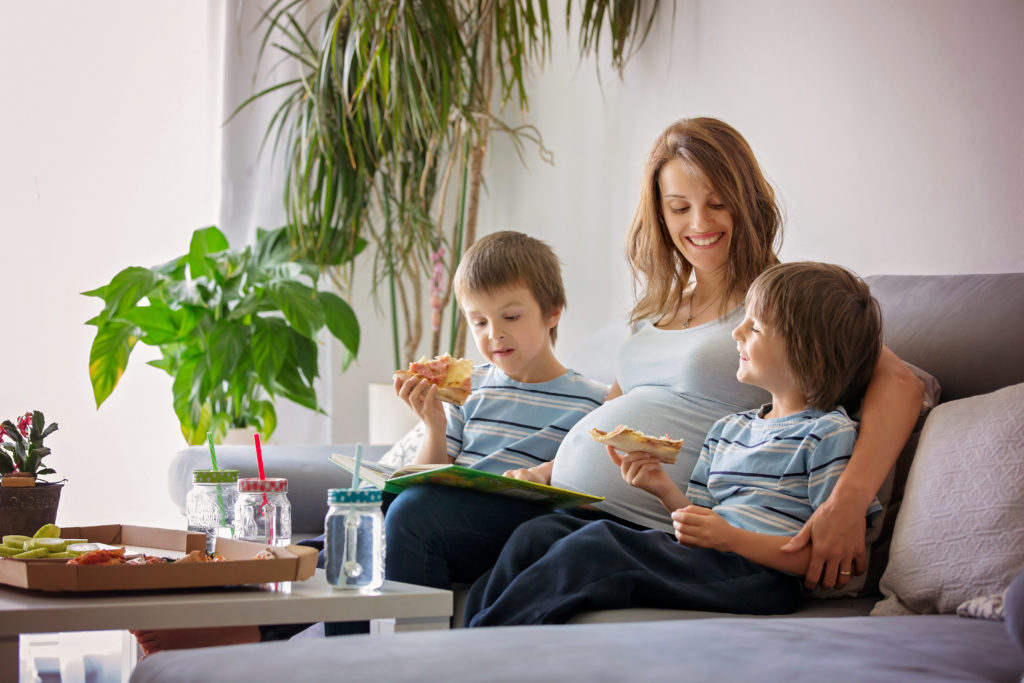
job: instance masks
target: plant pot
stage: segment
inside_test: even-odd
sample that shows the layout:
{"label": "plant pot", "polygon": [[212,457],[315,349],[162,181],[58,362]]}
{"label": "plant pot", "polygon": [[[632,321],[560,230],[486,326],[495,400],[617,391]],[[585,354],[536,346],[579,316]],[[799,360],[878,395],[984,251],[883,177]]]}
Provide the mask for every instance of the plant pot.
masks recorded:
{"label": "plant pot", "polygon": [[254,437],[256,433],[256,429],[251,427],[243,428],[230,428],[222,441],[222,445],[235,445],[254,446]]}
{"label": "plant pot", "polygon": [[0,488],[0,535],[17,534],[31,536],[44,524],[51,524],[55,522],[61,491],[64,483],[55,483],[38,482],[35,487]]}

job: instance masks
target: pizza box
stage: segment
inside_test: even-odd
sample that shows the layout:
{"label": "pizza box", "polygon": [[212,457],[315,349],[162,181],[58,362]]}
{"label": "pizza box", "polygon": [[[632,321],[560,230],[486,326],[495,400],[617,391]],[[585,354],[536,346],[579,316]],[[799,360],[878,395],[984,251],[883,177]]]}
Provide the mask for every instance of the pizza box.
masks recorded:
{"label": "pizza box", "polygon": [[[263,544],[217,538],[216,551],[229,560],[224,562],[139,565],[68,565],[66,560],[40,558],[23,560],[0,558],[0,583],[25,589],[49,591],[115,591],[227,586],[303,580],[310,578],[315,572],[318,553],[315,549],[303,546],[271,547],[275,559],[253,559],[258,552],[269,547]],[[205,534],[161,528],[114,524],[110,525],[79,527],[62,527],[62,538],[85,538],[92,542],[126,547],[127,553],[137,552],[164,557],[175,558],[205,547]]]}

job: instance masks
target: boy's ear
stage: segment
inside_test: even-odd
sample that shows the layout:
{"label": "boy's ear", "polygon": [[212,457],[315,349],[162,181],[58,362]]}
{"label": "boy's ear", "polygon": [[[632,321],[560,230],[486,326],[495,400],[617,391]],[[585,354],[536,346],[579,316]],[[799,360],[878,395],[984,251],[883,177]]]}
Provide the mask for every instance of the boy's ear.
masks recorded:
{"label": "boy's ear", "polygon": [[549,329],[553,327],[559,323],[563,310],[564,309],[560,307],[556,307],[550,312],[546,321],[547,326]]}

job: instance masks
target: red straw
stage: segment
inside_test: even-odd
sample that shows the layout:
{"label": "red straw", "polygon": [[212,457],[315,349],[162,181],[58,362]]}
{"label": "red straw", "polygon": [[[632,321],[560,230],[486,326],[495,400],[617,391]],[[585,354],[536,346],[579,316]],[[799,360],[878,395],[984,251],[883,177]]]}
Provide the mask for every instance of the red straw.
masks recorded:
{"label": "red straw", "polygon": [[[259,478],[263,481],[265,478],[261,447],[260,438],[258,433],[255,433],[254,436],[257,459]],[[262,497],[263,505],[267,505],[268,501],[265,492]]]}
{"label": "red straw", "polygon": [[263,462],[262,458],[260,438],[257,432],[254,436],[257,460],[258,464],[258,471],[260,480],[265,479]]}

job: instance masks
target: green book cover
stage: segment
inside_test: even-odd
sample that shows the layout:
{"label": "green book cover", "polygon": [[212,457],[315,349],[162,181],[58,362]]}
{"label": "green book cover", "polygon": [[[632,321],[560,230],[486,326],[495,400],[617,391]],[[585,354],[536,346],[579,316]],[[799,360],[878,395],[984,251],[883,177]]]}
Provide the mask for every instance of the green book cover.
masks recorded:
{"label": "green book cover", "polygon": [[[556,508],[580,506],[604,500],[603,497],[504,476],[499,474],[455,465],[428,465],[412,466],[395,471],[375,463],[362,463],[360,477],[389,492],[396,494],[409,487],[424,484],[429,484],[467,488],[551,505]],[[329,459],[351,473],[354,461],[351,457],[335,454]]]}

